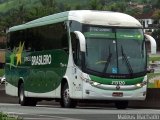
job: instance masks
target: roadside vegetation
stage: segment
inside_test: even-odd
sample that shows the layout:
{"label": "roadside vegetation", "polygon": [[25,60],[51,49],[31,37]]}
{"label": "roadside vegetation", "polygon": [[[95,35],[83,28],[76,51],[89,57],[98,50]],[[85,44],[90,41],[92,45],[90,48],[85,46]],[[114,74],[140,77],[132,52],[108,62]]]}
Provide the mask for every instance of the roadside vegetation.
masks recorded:
{"label": "roadside vegetation", "polygon": [[[4,74],[4,69],[0,69],[0,76],[1,78]],[[0,120],[1,120],[1,119],[0,118]]]}
{"label": "roadside vegetation", "polygon": [[160,56],[158,55],[152,55],[149,59],[149,61],[160,61]]}
{"label": "roadside vegetation", "polygon": [[[52,14],[65,11],[72,10],[88,10],[86,9],[93,10],[113,11],[126,13],[133,16],[139,16],[137,15],[147,14],[151,12],[153,13],[152,19],[154,19],[154,22],[157,26],[159,19],[160,21],[160,0],[120,0],[78,0],[80,1],[74,0],[25,0],[0,0],[0,36],[5,36],[6,39],[6,32],[10,27],[28,22],[35,19]],[[158,51],[160,51],[160,24],[155,31],[151,33],[150,34],[156,39]],[[4,75],[4,70],[0,68],[0,77]],[[7,43],[2,43],[1,41],[0,45],[0,49],[4,49],[2,47],[2,45]],[[152,60],[160,59],[157,57],[153,58],[150,59]],[[3,60],[0,59],[1,64],[2,63],[4,63]],[[0,55],[0,58],[4,58],[5,57]]]}
{"label": "roadside vegetation", "polygon": [[1,112],[0,113],[0,120],[23,120],[23,119],[15,115],[11,115],[5,114]]}
{"label": "roadside vegetation", "polygon": [[[113,11],[126,13],[132,16],[136,16],[144,14],[153,13],[152,19],[153,18],[155,22],[155,23],[160,20],[160,0],[78,0],[80,1],[74,0],[25,0],[0,0],[0,36],[6,36],[6,30],[11,27],[17,25],[22,24],[41,17],[60,12],[71,10],[94,10]],[[158,29],[154,32],[152,36],[155,38],[156,37],[158,48],[159,51],[160,49],[160,35],[159,37],[160,32],[160,28],[158,26]]]}

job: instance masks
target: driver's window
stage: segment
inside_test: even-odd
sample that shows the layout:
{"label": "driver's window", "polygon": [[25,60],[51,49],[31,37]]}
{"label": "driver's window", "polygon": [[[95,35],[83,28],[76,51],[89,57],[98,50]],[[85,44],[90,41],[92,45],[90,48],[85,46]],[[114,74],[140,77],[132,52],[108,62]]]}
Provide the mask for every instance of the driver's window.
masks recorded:
{"label": "driver's window", "polygon": [[73,32],[71,35],[72,48],[72,52],[74,61],[77,66],[81,67],[81,57],[80,46],[79,41],[75,34]]}

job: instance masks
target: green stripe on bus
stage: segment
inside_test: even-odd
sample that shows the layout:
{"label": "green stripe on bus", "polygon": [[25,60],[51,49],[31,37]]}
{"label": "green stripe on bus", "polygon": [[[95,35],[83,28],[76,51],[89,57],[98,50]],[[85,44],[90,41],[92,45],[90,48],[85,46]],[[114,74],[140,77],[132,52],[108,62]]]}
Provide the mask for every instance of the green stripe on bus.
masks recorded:
{"label": "green stripe on bus", "polygon": [[115,38],[115,33],[99,32],[86,32],[84,33],[85,37],[93,37],[96,38],[94,37],[103,38]]}
{"label": "green stripe on bus", "polygon": [[92,75],[90,75],[91,80],[99,83],[104,84],[112,85],[112,81],[124,81],[125,83],[125,85],[134,85],[138,83],[141,83],[144,79],[144,77],[135,78],[131,79],[117,79],[105,78],[99,77]]}

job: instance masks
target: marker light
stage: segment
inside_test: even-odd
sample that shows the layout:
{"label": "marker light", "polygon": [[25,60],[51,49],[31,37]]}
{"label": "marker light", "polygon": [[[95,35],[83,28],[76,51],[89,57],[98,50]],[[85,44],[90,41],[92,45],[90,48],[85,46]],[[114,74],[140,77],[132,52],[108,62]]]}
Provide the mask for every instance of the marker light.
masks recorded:
{"label": "marker light", "polygon": [[80,77],[82,77],[80,78],[86,82],[90,82],[90,78],[88,74],[84,73],[82,73]]}

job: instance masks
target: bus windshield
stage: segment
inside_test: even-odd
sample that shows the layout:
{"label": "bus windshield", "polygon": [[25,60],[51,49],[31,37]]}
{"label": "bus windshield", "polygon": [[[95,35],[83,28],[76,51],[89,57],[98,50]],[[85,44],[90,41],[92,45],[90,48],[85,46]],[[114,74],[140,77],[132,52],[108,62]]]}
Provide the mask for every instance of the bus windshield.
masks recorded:
{"label": "bus windshield", "polygon": [[103,76],[123,78],[139,76],[146,74],[146,63],[147,65],[146,58],[146,51],[145,46],[144,37],[142,29],[136,28],[110,28],[98,26],[87,26],[87,25],[82,28],[84,28],[83,33],[86,39],[86,43],[85,64],[85,69],[87,73]]}

